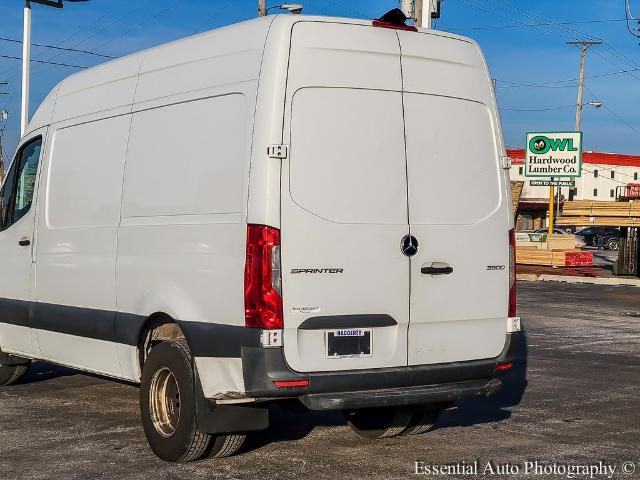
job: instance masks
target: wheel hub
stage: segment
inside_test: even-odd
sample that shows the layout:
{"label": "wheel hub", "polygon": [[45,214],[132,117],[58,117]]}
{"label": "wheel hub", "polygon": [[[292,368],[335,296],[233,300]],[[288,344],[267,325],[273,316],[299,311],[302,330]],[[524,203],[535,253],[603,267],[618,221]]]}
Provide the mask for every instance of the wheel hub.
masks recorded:
{"label": "wheel hub", "polygon": [[180,417],[180,392],[179,387],[174,375],[169,368],[163,367],[154,373],[151,381],[149,398],[150,413],[153,424],[157,432],[164,437],[169,437],[174,434],[178,426]]}

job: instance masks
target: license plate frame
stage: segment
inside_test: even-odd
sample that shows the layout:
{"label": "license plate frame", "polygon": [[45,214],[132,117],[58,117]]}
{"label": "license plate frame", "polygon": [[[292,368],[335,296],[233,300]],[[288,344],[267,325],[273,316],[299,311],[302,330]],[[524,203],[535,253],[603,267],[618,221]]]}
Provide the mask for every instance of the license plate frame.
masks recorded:
{"label": "license plate frame", "polygon": [[372,357],[373,353],[372,343],[373,337],[373,333],[372,329],[362,328],[354,328],[350,329],[338,329],[325,331],[325,356],[329,359],[364,358]]}

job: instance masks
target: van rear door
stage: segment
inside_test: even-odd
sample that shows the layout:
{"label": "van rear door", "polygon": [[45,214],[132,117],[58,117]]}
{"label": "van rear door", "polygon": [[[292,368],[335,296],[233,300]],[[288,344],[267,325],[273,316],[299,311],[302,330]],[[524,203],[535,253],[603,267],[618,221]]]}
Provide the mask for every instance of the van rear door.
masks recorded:
{"label": "van rear door", "polygon": [[402,50],[410,231],[421,247],[411,261],[410,320],[408,339],[408,365],[454,362],[495,357],[502,351],[505,341],[509,276],[508,244],[509,216],[505,192],[506,184],[499,160],[502,143],[491,83],[483,58],[478,48],[470,42],[430,34],[398,32]]}
{"label": "van rear door", "polygon": [[[289,143],[289,156],[282,163],[281,224],[284,324],[284,350],[287,362],[295,370],[303,372],[349,370],[407,365],[407,329],[409,318],[409,259],[401,253],[401,240],[408,232],[407,191],[399,43],[395,32],[366,26],[299,21],[293,28],[287,95],[285,142]],[[352,356],[342,354],[351,350],[341,351],[339,334],[369,336],[370,344],[364,337],[361,351]],[[331,332],[351,328],[346,332]]]}

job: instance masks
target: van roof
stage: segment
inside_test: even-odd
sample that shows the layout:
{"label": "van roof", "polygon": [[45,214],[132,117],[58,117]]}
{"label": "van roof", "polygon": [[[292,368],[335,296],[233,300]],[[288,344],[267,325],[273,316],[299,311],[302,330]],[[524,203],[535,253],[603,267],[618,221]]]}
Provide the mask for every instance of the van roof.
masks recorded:
{"label": "van roof", "polygon": [[[268,34],[276,38],[288,34],[295,23],[305,21],[372,26],[372,20],[321,16],[279,14],[249,20],[190,36],[117,58],[66,77],[45,98],[29,122],[29,132],[53,122],[124,107],[131,104],[139,75],[172,67],[179,64],[194,63],[215,57],[222,57],[236,53],[251,52],[262,54]],[[257,79],[259,75],[260,61],[246,64],[244,74],[250,78]],[[471,41],[461,36],[440,31],[417,29],[422,33],[427,33],[458,40]],[[64,102],[65,97],[76,101]],[[68,105],[73,104],[73,108],[64,108]],[[54,119],[54,104],[56,108]]]}

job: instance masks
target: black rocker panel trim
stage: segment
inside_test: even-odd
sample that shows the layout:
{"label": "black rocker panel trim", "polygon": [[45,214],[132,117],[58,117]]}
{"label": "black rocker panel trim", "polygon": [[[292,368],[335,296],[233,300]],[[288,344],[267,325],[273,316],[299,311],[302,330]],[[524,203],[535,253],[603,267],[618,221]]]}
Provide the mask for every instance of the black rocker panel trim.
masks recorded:
{"label": "black rocker panel trim", "polygon": [[[20,300],[0,298],[0,323],[4,323],[76,336],[137,346],[143,328],[147,318],[142,315],[89,308]],[[193,355],[204,357],[241,357],[242,347],[260,347],[260,330],[237,326],[210,323],[175,320],[184,333]]]}

